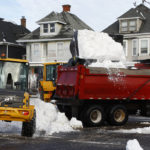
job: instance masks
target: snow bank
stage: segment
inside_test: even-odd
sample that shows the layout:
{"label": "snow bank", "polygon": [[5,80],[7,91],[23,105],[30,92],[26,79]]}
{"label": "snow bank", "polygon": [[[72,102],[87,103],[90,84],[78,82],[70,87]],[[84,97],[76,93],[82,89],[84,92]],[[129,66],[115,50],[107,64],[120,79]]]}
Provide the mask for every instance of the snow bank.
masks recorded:
{"label": "snow bank", "polygon": [[[32,98],[31,100],[31,104],[34,105],[35,105],[36,113],[36,131],[35,135],[37,136],[44,135],[46,136],[51,135],[54,133],[65,132],[70,132],[75,131],[75,129],[83,128],[81,121],[76,120],[76,118],[73,118],[69,121],[65,115],[64,113],[60,113],[55,105],[50,103],[46,103],[37,98]],[[15,133],[20,134],[22,126],[22,123],[20,122],[13,122],[11,123],[0,121],[0,132],[7,133]]]}
{"label": "snow bank", "polygon": [[[110,62],[111,61],[120,61],[119,66],[121,63],[121,66],[125,67],[123,64],[124,61],[125,63],[125,56],[123,48],[121,44],[117,42],[116,42],[106,33],[90,31],[91,30],[79,30],[78,33],[78,40],[79,56],[80,58],[91,59],[96,59],[99,61],[95,64],[97,68],[98,67],[105,66],[109,67],[109,64],[111,68],[112,67],[114,67],[112,62],[111,65]],[[116,65],[118,63],[115,63],[115,67]],[[94,65],[93,63],[92,67]]]}
{"label": "snow bank", "polygon": [[130,140],[128,141],[126,146],[126,150],[143,150],[143,149],[140,145],[138,141],[135,139],[134,140]]}
{"label": "snow bank", "polygon": [[66,117],[64,113],[60,113],[55,105],[50,103],[46,103],[38,99],[33,99],[32,102],[33,105],[35,105],[37,116],[36,122],[37,126],[37,132],[39,132],[43,131],[46,135],[50,135],[56,132],[58,132],[56,133],[63,131],[61,132],[66,132],[73,131],[73,128],[70,126],[69,121]]}

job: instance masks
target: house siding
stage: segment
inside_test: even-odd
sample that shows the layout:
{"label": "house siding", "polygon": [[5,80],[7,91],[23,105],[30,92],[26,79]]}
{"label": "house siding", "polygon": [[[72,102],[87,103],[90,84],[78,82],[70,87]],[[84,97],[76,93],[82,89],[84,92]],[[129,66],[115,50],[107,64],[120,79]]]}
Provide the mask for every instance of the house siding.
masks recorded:
{"label": "house siding", "polygon": [[[28,59],[31,63],[35,62],[37,63],[52,62],[56,61],[60,62],[58,61],[63,61],[67,62],[71,57],[70,48],[69,50],[70,42],[71,41],[63,41],[59,42],[47,42],[47,57],[43,56],[44,50],[42,41],[41,43],[31,43],[26,45],[27,61]],[[63,55],[58,55],[57,48],[57,43],[63,43]],[[39,53],[35,55],[35,44],[38,44],[39,46]],[[54,53],[54,54],[52,53],[53,51]],[[54,55],[55,54],[57,55]]]}
{"label": "house siding", "polygon": [[[145,35],[147,36],[140,35],[142,36],[138,36],[135,38],[131,38],[130,36],[130,39],[126,37],[125,40],[127,40],[128,45],[127,52],[128,50],[127,54],[127,57],[126,57],[128,61],[134,61],[139,60],[150,59],[150,35]],[[141,46],[140,42],[143,38],[144,39],[148,40],[148,54],[142,55],[140,53],[140,44]],[[132,45],[133,40],[137,40],[138,43],[137,48],[137,54],[138,52],[137,56],[133,56],[133,43]]]}

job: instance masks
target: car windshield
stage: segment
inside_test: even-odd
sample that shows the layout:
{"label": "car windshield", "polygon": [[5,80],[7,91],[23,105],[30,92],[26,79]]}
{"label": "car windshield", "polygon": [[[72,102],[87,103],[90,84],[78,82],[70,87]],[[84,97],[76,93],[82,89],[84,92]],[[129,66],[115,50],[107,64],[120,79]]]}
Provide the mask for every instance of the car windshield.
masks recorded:
{"label": "car windshield", "polygon": [[5,89],[22,90],[27,90],[27,65],[26,67],[25,63],[14,62],[10,62],[0,61],[0,89]]}
{"label": "car windshield", "polygon": [[46,68],[46,80],[49,81],[55,81],[57,74],[56,73],[56,69],[57,65],[47,65]]}

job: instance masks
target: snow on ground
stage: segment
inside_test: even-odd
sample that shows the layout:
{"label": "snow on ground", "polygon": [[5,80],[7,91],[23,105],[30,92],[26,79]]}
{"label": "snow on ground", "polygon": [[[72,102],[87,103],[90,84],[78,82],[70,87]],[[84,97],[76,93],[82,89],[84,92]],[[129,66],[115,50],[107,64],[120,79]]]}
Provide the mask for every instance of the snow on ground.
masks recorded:
{"label": "snow on ground", "polygon": [[116,132],[121,133],[119,132],[124,133],[132,133],[145,134],[150,134],[150,127],[145,127],[143,128],[130,129],[126,130],[125,129],[113,131]]}
{"label": "snow on ground", "polygon": [[126,148],[126,150],[143,150],[143,149],[140,145],[138,141],[135,139],[131,140],[130,139],[127,143]]}
{"label": "snow on ground", "polygon": [[[126,60],[123,48],[121,44],[117,42],[114,41],[107,33],[91,31],[89,30],[79,30],[78,33],[78,40],[79,56],[80,58],[91,59],[96,59],[97,61],[98,62],[91,65],[94,67],[105,67],[107,68],[112,67],[117,68],[121,66],[121,67],[125,68],[124,62],[125,64]],[[113,63],[110,61],[120,61],[117,63]]]}
{"label": "snow on ground", "polygon": [[[46,136],[54,134],[52,133],[66,132],[70,132],[75,131],[75,129],[83,128],[82,123],[74,118],[73,118],[69,121],[65,115],[64,113],[60,113],[55,105],[50,103],[46,103],[37,98],[32,98],[31,100],[31,104],[35,105],[36,113],[36,131],[35,135],[38,136],[45,134],[44,135]],[[13,122],[11,123],[0,121],[0,132],[7,133],[15,133],[20,134],[22,126],[22,123],[20,122]]]}

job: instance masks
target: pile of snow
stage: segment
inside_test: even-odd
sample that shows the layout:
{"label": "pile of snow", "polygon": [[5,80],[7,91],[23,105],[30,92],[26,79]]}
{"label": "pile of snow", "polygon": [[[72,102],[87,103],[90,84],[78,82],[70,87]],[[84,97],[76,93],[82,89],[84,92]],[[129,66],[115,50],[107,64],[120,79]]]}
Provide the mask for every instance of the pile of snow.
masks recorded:
{"label": "pile of snow", "polygon": [[107,33],[90,31],[91,30],[79,30],[78,33],[78,40],[79,56],[80,58],[91,59],[96,59],[98,63],[92,64],[92,66],[101,67],[116,67],[117,65],[117,63],[113,63],[110,61],[119,61],[119,67],[121,64],[121,68],[125,68],[125,66],[123,65],[126,60],[124,51],[122,45],[119,43],[114,41]]}
{"label": "pile of snow", "polygon": [[98,67],[111,68],[126,68],[125,64],[122,62],[121,61],[117,62],[113,62],[110,60],[105,60],[102,62],[101,63],[98,59],[97,62],[90,64],[89,67]]}
{"label": "pile of snow", "polygon": [[140,145],[138,141],[135,139],[134,140],[130,140],[128,141],[126,146],[126,150],[143,150],[143,149]]}
{"label": "pile of snow", "polygon": [[32,104],[35,105],[37,116],[36,122],[37,126],[37,132],[41,132],[41,131],[45,132],[46,135],[50,135],[56,132],[56,133],[61,132],[59,131],[66,132],[73,131],[73,129],[70,125],[69,122],[64,113],[60,113],[55,105],[50,103],[46,103],[38,99],[34,99],[33,101],[32,99]]}
{"label": "pile of snow", "polygon": [[[51,135],[54,133],[65,132],[70,132],[75,131],[75,129],[83,128],[81,121],[76,120],[76,118],[73,118],[69,121],[65,115],[64,113],[60,113],[55,105],[50,103],[46,103],[37,98],[32,98],[31,100],[31,104],[34,105],[35,105],[36,113],[36,131],[35,135],[37,136],[44,135],[46,136]],[[22,126],[22,123],[20,122],[13,122],[11,123],[0,121],[0,132],[7,133],[15,133],[20,134]]]}
{"label": "pile of snow", "polygon": [[74,129],[78,129],[83,128],[82,122],[73,117],[70,121],[70,126]]}

